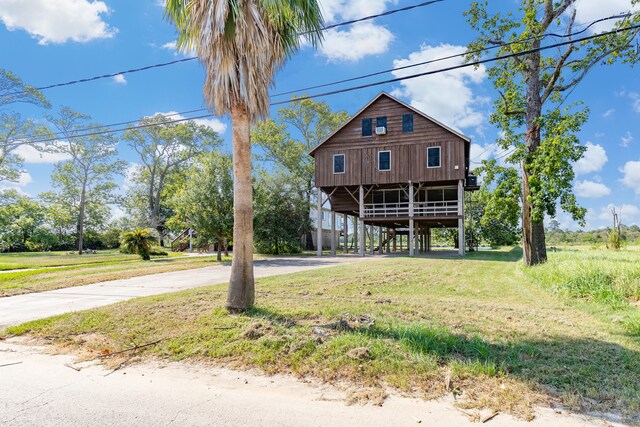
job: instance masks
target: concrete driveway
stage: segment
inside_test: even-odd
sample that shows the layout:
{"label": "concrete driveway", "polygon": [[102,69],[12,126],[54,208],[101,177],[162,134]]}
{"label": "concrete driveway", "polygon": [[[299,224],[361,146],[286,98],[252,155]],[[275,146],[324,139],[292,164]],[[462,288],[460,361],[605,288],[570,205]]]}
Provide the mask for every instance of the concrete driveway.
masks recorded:
{"label": "concrete driveway", "polygon": [[[10,326],[59,314],[98,307],[133,298],[166,293],[227,282],[230,278],[230,264],[182,271],[163,273],[98,283],[43,292],[0,298],[0,330]],[[254,261],[254,273],[256,278],[297,272],[383,258],[359,257],[352,254],[338,257],[289,257],[262,259]]]}

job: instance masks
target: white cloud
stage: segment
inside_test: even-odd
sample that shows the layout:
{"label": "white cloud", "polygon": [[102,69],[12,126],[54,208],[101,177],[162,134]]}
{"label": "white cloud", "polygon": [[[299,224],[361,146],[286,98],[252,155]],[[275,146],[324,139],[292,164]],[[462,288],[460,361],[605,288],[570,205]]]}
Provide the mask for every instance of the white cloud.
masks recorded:
{"label": "white cloud", "polygon": [[33,180],[32,176],[30,175],[28,171],[22,171],[17,182],[17,186],[24,187],[31,183]]}
{"label": "white cloud", "polygon": [[111,38],[118,32],[101,19],[111,11],[103,1],[73,0],[28,0],[0,0],[0,19],[5,25],[9,31],[23,29],[37,39],[39,44],[44,45],[51,43],[56,44],[64,43],[68,41],[81,42],[86,42],[96,39]]}
{"label": "white cloud", "polygon": [[378,55],[386,52],[394,38],[393,34],[385,28],[374,24],[370,22],[365,22],[352,25],[348,30],[342,31],[333,29],[325,32],[323,42],[319,49],[319,52],[333,62],[345,61],[356,62],[369,55]]}
{"label": "white cloud", "polygon": [[623,224],[629,225],[636,223],[640,220],[640,208],[634,205],[628,204],[617,205],[609,204],[608,206],[602,207],[597,215],[597,219],[603,221],[603,226],[611,226],[613,220],[612,209],[615,208],[619,216],[620,220]]}
{"label": "white cloud", "polygon": [[601,183],[587,180],[577,181],[574,186],[576,194],[579,196],[587,198],[598,198],[607,196],[611,194],[611,189],[605,185]]}
{"label": "white cloud", "polygon": [[[580,24],[589,24],[594,21],[604,17],[608,17],[629,11],[640,12],[640,5],[630,6],[630,0],[578,0],[575,5],[577,11],[576,18],[576,22]],[[610,30],[614,27],[616,20],[610,20],[597,23],[589,29],[594,33],[598,33]]]}
{"label": "white cloud", "polygon": [[114,221],[118,219],[123,218],[126,214],[124,210],[118,206],[113,206],[112,204],[111,209],[111,221]]}
{"label": "white cloud", "polygon": [[640,93],[634,92],[632,92],[628,95],[632,102],[632,107],[634,111],[640,113]]}
{"label": "white cloud", "polygon": [[640,161],[629,161],[619,170],[623,175],[621,182],[627,187],[634,190],[637,196],[640,196]]}
{"label": "white cloud", "polygon": [[632,135],[628,130],[625,135],[621,137],[621,141],[620,146],[627,148],[633,140],[634,139]]}
{"label": "white cloud", "polygon": [[[470,67],[464,68],[406,80],[401,82],[401,87],[393,91],[393,95],[409,98],[411,105],[451,127],[460,128],[479,127],[484,120],[484,116],[478,109],[478,105],[486,102],[485,98],[475,97],[472,90],[472,85],[478,85],[484,80],[486,71],[485,67],[481,66],[477,69]],[[445,44],[436,46],[422,45],[420,50],[410,54],[408,58],[394,61],[394,67],[399,67],[463,53],[467,47]],[[418,73],[422,73],[442,68],[463,64],[463,58],[458,57],[447,60],[402,70],[398,70],[391,73],[398,78]]]}
{"label": "white cloud", "polygon": [[126,85],[127,83],[127,81],[124,75],[122,74],[118,74],[114,76],[113,79],[115,82],[116,83],[120,85]]}
{"label": "white cloud", "polygon": [[[226,131],[227,125],[223,122],[216,118],[212,118],[210,119],[197,119],[193,120],[196,124],[208,127],[219,134],[222,134]],[[186,118],[174,111],[170,111],[168,112],[158,112],[154,114],[154,116],[160,114],[167,116],[173,120],[181,120]]]}
{"label": "white cloud", "polygon": [[593,144],[590,142],[586,142],[586,150],[582,158],[574,164],[574,171],[577,176],[600,171],[608,161],[605,149],[600,144]]}
{"label": "white cloud", "polygon": [[[177,45],[177,41],[172,41],[159,46],[163,49],[171,51],[177,56],[192,57],[193,57],[197,56],[197,52],[195,50],[183,51],[179,50]],[[157,45],[153,45],[154,47]]]}
{"label": "white cloud", "polygon": [[[32,145],[28,145],[24,144],[17,147],[13,152],[19,156],[28,164],[45,164],[54,163],[70,159],[70,155],[63,153],[49,152],[45,151],[45,144],[38,144],[38,149]],[[64,142],[60,141],[56,141],[55,144],[67,144]]]}
{"label": "white cloud", "polygon": [[608,118],[612,116],[615,112],[617,110],[613,109],[609,109],[604,113],[602,117],[604,118]]}
{"label": "white cloud", "polygon": [[135,186],[135,179],[138,173],[141,169],[141,165],[137,163],[129,163],[125,169],[123,188],[126,191]]}
{"label": "white cloud", "polygon": [[[377,55],[387,52],[394,37],[390,31],[384,27],[376,24],[372,21],[367,21],[344,27],[325,31],[324,40],[318,51],[330,61],[349,61],[354,62],[370,55]],[[343,20],[348,20],[378,14],[385,11],[389,5],[397,4],[397,0],[319,0],[320,6],[327,25]]]}

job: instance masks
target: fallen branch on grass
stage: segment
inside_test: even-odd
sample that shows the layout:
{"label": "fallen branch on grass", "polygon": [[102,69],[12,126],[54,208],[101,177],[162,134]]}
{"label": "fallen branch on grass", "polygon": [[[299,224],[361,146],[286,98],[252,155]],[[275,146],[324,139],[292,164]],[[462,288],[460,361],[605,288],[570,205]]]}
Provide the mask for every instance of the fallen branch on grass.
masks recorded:
{"label": "fallen branch on grass", "polygon": [[140,345],[135,345],[134,347],[114,352],[109,352],[109,353],[98,356],[99,359],[101,359],[109,357],[116,355],[138,350],[142,348],[143,348],[155,345],[167,339],[168,338],[163,338],[155,341]]}

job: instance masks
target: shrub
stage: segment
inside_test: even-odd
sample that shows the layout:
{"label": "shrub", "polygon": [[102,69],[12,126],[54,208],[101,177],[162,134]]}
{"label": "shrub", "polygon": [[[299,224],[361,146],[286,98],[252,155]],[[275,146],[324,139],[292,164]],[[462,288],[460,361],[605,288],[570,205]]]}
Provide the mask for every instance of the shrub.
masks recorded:
{"label": "shrub", "polygon": [[136,229],[131,231],[123,232],[120,240],[122,249],[128,253],[135,253],[140,255],[143,260],[150,260],[151,251],[153,244],[157,243],[157,239],[152,230],[148,228],[146,229]]}

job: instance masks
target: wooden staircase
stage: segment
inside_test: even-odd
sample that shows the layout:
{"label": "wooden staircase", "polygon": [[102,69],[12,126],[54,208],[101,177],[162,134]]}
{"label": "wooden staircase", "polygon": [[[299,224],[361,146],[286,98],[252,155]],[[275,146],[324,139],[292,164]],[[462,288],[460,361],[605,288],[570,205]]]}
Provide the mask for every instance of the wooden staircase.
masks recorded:
{"label": "wooden staircase", "polygon": [[[182,252],[189,248],[189,234],[190,228],[187,228],[180,233],[177,237],[172,240],[171,244],[171,248],[173,252]],[[192,232],[192,238],[198,237],[194,229]]]}

